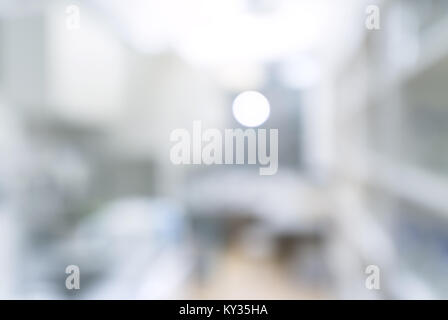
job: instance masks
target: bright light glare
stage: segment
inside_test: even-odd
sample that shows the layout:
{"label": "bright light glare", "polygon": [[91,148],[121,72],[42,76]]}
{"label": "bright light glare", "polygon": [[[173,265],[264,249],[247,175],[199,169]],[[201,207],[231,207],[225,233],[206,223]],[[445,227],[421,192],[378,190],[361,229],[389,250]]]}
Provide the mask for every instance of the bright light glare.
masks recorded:
{"label": "bright light glare", "polygon": [[269,102],[264,95],[256,91],[245,91],[237,96],[234,101],[232,106],[234,118],[241,124],[248,127],[256,127],[264,123],[268,119],[270,112],[270,106]]}
{"label": "bright light glare", "polygon": [[174,49],[184,58],[194,64],[210,66],[225,66],[229,64],[261,63],[276,61],[285,55],[297,52],[310,50],[335,38],[335,30],[345,18],[346,9],[335,1],[325,0],[301,0],[267,1],[273,8],[263,13],[248,8],[245,1],[236,0],[220,1],[194,0],[190,1],[176,0],[157,1],[135,0],[124,11],[121,0],[90,0],[109,16],[120,33],[130,45],[141,52],[158,53]]}

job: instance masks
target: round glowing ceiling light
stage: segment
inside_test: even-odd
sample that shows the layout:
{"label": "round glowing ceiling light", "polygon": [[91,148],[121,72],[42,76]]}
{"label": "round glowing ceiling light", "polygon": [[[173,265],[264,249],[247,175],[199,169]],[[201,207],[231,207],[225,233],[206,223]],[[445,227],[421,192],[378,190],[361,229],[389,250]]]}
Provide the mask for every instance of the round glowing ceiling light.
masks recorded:
{"label": "round glowing ceiling light", "polygon": [[241,124],[247,127],[255,127],[259,126],[265,122],[269,118],[270,112],[270,106],[269,102],[265,96],[260,93],[256,91],[246,91],[239,94],[235,99],[232,106],[233,114],[236,120]]}

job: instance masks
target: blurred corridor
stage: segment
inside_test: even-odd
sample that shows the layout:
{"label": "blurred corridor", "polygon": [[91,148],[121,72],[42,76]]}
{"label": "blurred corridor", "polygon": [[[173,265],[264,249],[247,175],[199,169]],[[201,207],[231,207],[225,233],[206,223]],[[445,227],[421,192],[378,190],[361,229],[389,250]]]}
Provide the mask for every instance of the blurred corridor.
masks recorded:
{"label": "blurred corridor", "polygon": [[[0,0],[0,299],[409,299],[448,298],[448,89],[448,1],[442,0],[313,0],[164,0],[72,0]],[[228,129],[278,130],[278,170],[272,175],[259,175],[259,165],[250,164],[249,150],[242,164],[174,164],[170,158],[172,132],[181,128],[191,133],[194,150],[194,121],[201,121],[203,132],[224,132]],[[66,289],[67,265],[80,267],[80,290]],[[378,288],[368,287],[369,265],[379,269]],[[272,135],[264,151],[275,152]],[[377,22],[369,20],[378,8]],[[251,149],[249,137],[243,147]]]}

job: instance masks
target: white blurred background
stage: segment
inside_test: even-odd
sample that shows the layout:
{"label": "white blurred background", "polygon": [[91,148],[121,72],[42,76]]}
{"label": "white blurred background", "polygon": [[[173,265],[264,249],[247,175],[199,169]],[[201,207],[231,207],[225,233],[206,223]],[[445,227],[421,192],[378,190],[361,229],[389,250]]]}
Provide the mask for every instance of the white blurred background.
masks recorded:
{"label": "white blurred background", "polygon": [[[448,182],[448,118],[446,81],[448,73],[448,2],[444,0],[390,0],[378,1],[340,0],[189,0],[119,0],[0,0],[0,298],[43,299],[349,299],[407,299],[448,298]],[[270,102],[270,116],[259,128],[279,128],[279,170],[275,176],[258,176],[258,165],[174,165],[169,160],[170,132],[178,128],[192,129],[193,120],[201,120],[204,128],[246,128],[233,117],[232,102],[239,93],[250,90],[261,92]],[[65,269],[69,264],[81,267],[81,290],[67,290]],[[367,290],[365,269],[371,264],[381,268],[380,290]],[[366,29],[366,6],[375,4],[380,10],[380,30]]]}

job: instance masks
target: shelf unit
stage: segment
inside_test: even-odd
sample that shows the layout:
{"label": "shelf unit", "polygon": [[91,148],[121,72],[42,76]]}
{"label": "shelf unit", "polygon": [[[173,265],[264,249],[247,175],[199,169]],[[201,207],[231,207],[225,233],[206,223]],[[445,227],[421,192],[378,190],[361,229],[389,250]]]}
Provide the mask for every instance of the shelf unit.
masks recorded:
{"label": "shelf unit", "polygon": [[[430,157],[442,164],[446,156],[427,148],[430,152],[427,156],[410,133],[428,135],[419,139],[430,144],[432,138],[446,133],[436,126],[427,126],[409,119],[420,120],[419,115],[429,115],[437,109],[438,115],[448,117],[448,91],[443,90],[443,77],[448,74],[448,6],[445,12],[438,12],[438,19],[421,29],[421,14],[426,11],[420,9],[421,3],[395,0],[381,2],[382,26],[380,30],[366,31],[360,45],[346,60],[332,77],[337,98],[338,115],[335,120],[336,147],[340,153],[334,166],[336,179],[335,190],[343,190],[338,199],[343,198],[337,210],[340,234],[337,240],[359,263],[359,270],[370,264],[378,265],[384,275],[384,287],[374,298],[448,298],[448,293],[435,283],[433,277],[413,265],[414,257],[406,257],[424,248],[427,235],[409,246],[422,243],[421,247],[402,247],[400,231],[396,227],[407,228],[406,214],[414,212],[409,207],[419,207],[410,219],[418,227],[428,225],[429,230],[440,221],[448,222],[448,175],[436,168],[431,168],[412,158]],[[425,270],[443,270],[444,263],[448,263],[448,258],[443,257],[444,251],[431,250],[420,255],[440,264],[432,268],[424,265]],[[359,288],[352,298],[372,297],[361,286],[346,285]],[[448,241],[448,232],[442,233],[440,237],[427,245],[438,248],[437,241]],[[382,196],[371,202],[374,191]],[[414,53],[404,52],[414,48]],[[396,59],[402,55],[403,61]],[[431,124],[430,117],[426,121]],[[418,103],[425,105],[412,105]]]}

